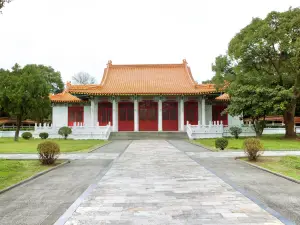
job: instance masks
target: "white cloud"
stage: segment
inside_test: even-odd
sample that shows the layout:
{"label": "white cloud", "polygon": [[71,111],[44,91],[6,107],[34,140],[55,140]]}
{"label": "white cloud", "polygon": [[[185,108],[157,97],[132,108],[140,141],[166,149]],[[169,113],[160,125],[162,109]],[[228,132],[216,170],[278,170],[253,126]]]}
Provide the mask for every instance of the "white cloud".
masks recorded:
{"label": "white cloud", "polygon": [[203,1],[195,0],[103,0],[15,0],[3,9],[3,13],[0,17],[1,32],[0,37],[0,67],[9,68],[17,62],[23,65],[30,63],[39,63],[49,65],[62,72],[63,79],[68,81],[75,72],[85,71],[96,77],[99,82],[107,62],[110,58],[115,64],[138,63],[180,63],[182,59],[186,58],[190,65],[195,79],[199,81],[208,79],[212,76],[211,67],[215,57],[225,52],[229,41],[238,31],[249,23],[253,17],[265,17],[271,10],[285,11],[291,6],[296,7],[300,5],[297,0],[266,0],[262,1],[256,0],[249,1],[231,0],[224,1],[220,0]]}

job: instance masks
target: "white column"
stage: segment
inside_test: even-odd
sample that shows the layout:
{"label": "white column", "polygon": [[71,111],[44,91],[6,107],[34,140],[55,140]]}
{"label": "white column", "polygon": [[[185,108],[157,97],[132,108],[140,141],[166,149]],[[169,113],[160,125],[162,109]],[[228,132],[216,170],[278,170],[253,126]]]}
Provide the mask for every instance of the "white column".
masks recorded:
{"label": "white column", "polygon": [[184,131],[184,101],[183,96],[180,100],[180,131]]}
{"label": "white column", "polygon": [[91,105],[90,109],[91,113],[91,118],[90,122],[91,126],[95,126],[96,125],[95,120],[95,100],[93,97],[91,100]]}
{"label": "white column", "polygon": [[112,112],[113,110],[112,117],[112,121],[113,125],[112,130],[116,132],[118,131],[118,105],[116,99],[114,98],[112,102]]}
{"label": "white column", "polygon": [[162,127],[162,100],[163,99],[159,98],[158,103],[158,131],[162,131],[163,130]]}
{"label": "white column", "polygon": [[139,131],[139,107],[138,100],[136,97],[134,100],[134,131],[137,132]]}
{"label": "white column", "polygon": [[206,125],[205,120],[206,116],[205,118],[205,99],[206,98],[202,97],[202,104],[201,102],[202,112],[201,114],[202,118],[202,125]]}

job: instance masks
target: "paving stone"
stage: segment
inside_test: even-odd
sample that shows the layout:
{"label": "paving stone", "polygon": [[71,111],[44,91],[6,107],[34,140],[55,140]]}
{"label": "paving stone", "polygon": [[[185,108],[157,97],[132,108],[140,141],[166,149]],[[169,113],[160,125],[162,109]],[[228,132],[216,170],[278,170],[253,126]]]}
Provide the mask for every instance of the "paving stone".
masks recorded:
{"label": "paving stone", "polygon": [[[96,188],[86,198],[80,205],[67,222],[66,225],[93,224],[164,224],[282,224],[281,222],[230,186],[222,180],[188,157],[185,153],[180,151],[169,143],[165,141],[158,140],[154,141],[143,140],[141,141],[133,141],[126,150],[114,163],[110,169],[106,174],[98,183]],[[108,215],[103,215],[104,211]]]}

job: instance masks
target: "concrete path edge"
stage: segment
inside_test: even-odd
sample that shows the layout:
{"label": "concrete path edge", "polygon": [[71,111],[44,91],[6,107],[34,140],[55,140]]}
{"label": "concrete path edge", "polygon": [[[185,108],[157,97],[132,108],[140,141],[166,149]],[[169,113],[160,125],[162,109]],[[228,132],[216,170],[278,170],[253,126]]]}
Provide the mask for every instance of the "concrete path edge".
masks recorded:
{"label": "concrete path edge", "polygon": [[[58,219],[53,225],[64,225],[76,210],[79,206],[90,193],[97,187],[97,183],[101,180],[110,169],[115,161],[123,154],[131,143],[132,141],[131,141],[126,147],[123,152],[111,162],[104,171],[103,171],[96,177],[100,178],[98,181],[98,179],[85,190],[76,200],[65,212],[65,213],[61,215]],[[110,143],[112,143],[111,141]]]}
{"label": "concrete path edge", "polygon": [[239,159],[243,158],[245,157],[236,157],[236,160],[238,160],[251,166],[256,168],[267,172],[272,174],[286,179],[290,181],[295,182],[295,183],[300,184],[300,181],[297,180],[292,178],[276,172],[270,170],[260,166],[252,164],[252,163],[242,160]]}
{"label": "concrete path edge", "polygon": [[[204,168],[213,174],[218,177],[226,183],[232,187],[237,191],[239,192],[247,198],[249,199],[263,209],[275,217],[283,223],[287,225],[294,225],[296,224],[283,216],[278,212],[262,203],[260,200],[255,197],[251,195],[245,190],[235,185],[234,183],[227,179],[223,177],[221,177],[209,168],[203,166]],[[185,154],[191,159],[197,163],[198,163],[197,161],[193,159],[193,157],[185,153],[183,154]],[[188,143],[193,144],[193,143],[188,142]],[[237,159],[238,157],[234,158]],[[174,144],[173,146],[175,147]],[[242,158],[241,156],[240,158]]]}
{"label": "concrete path edge", "polygon": [[4,194],[3,193],[8,191],[23,184],[35,179],[51,171],[59,168],[60,167],[64,166],[66,164],[70,163],[70,160],[68,160],[56,166],[46,170],[40,172],[28,178],[17,183],[6,188],[2,190],[0,190],[0,194]]}
{"label": "concrete path edge", "polygon": [[[87,153],[90,153],[98,149],[103,147],[112,143],[112,141],[106,141],[108,142],[102,145],[97,145],[92,147]],[[71,153],[77,153],[75,152],[77,151],[73,152]]]}

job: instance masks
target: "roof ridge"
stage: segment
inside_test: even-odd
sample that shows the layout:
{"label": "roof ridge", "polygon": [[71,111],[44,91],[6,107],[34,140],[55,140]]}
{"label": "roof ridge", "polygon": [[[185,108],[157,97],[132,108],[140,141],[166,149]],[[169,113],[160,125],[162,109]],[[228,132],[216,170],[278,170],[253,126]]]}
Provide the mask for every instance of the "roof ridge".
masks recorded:
{"label": "roof ridge", "polygon": [[175,67],[183,66],[183,64],[115,64],[110,66],[111,68],[126,67],[172,67],[170,66],[174,67],[177,66]]}

